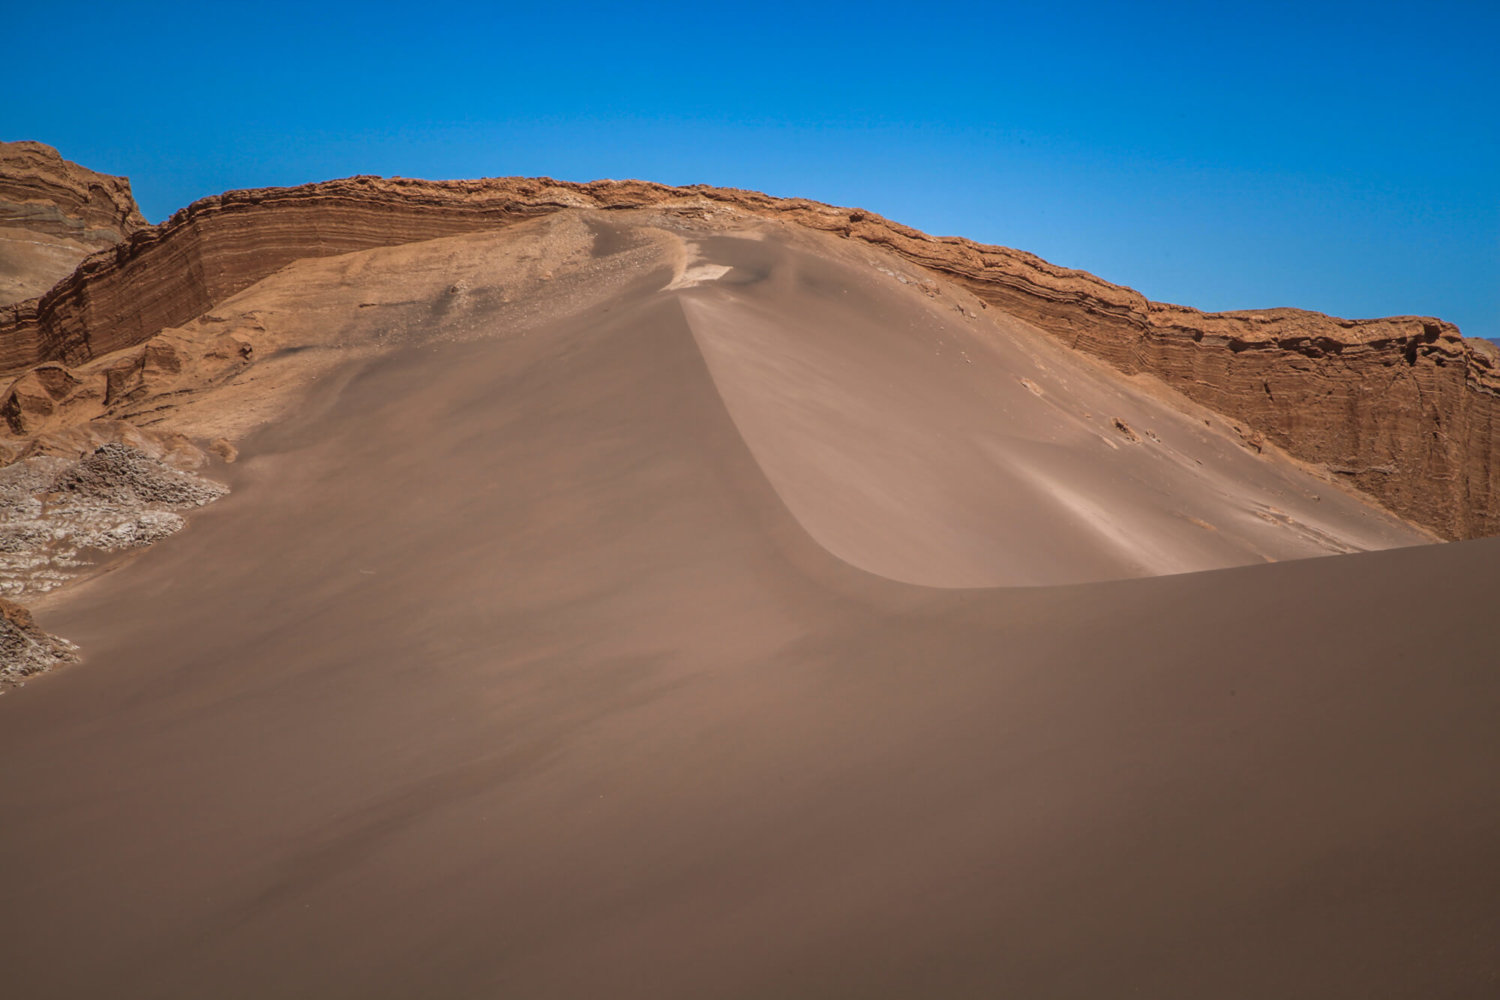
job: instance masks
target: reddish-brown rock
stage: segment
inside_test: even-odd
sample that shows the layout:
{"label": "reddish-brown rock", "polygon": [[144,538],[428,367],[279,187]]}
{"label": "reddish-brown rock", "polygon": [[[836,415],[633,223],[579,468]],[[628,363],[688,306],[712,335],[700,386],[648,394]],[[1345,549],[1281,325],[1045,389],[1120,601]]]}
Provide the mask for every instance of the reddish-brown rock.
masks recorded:
{"label": "reddish-brown rock", "polygon": [[1268,440],[1294,455],[1325,466],[1395,511],[1452,538],[1500,533],[1500,504],[1496,498],[1500,445],[1495,432],[1500,386],[1495,349],[1484,342],[1464,339],[1446,322],[1421,316],[1349,321],[1293,309],[1213,313],[1160,303],[1081,271],[1058,267],[1027,253],[951,237],[933,237],[866,212],[730,189],[667,186],[637,181],[574,183],[518,178],[443,182],[357,177],[291,188],[239,191],[204,199],[84,262],[74,274],[42,297],[0,309],[0,371],[17,372],[48,360],[74,365],[145,340],[165,327],[181,324],[292,261],[497,227],[567,208],[675,207],[686,212],[728,207],[886,248],[970,290],[982,299],[1129,373],[1148,372],[1192,399],[1245,424],[1247,439]]}
{"label": "reddish-brown rock", "polygon": [[98,173],[63,159],[55,149],[37,141],[0,142],[0,305],[40,295],[72,271],[84,256],[118,242],[145,225],[125,178]]}

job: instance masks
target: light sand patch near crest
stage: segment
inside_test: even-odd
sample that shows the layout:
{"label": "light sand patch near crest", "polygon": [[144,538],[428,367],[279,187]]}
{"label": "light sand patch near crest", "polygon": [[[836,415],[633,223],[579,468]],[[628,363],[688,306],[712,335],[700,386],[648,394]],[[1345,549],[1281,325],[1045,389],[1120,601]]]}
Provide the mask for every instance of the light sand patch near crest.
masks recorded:
{"label": "light sand patch near crest", "polygon": [[730,265],[717,264],[705,259],[700,242],[679,237],[673,255],[674,269],[672,279],[663,290],[670,291],[693,287],[717,280],[733,269]]}

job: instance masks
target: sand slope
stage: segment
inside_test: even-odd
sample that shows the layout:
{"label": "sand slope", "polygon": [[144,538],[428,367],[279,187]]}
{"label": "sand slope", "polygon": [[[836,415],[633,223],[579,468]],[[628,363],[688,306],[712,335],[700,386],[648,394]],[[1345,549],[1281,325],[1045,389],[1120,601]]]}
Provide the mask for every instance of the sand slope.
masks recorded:
{"label": "sand slope", "polygon": [[[957,318],[904,337],[929,299],[888,275],[847,295],[876,312],[837,309],[850,263],[772,241],[711,242],[640,275],[604,304],[465,342],[426,341],[326,371],[290,415],[243,442],[232,494],[195,516],[190,529],[46,607],[44,625],[80,644],[86,660],[0,700],[0,969],[19,996],[1483,996],[1500,981],[1500,545],[1490,540],[1069,587],[960,587],[1070,570],[1075,578],[1163,568],[1172,559],[1248,560],[1271,541],[1307,537],[1252,516],[1273,495],[1289,522],[1334,505],[1350,515],[1318,529],[1346,540],[1398,539],[1354,497],[1300,495],[1306,482],[1151,393],[1031,350],[942,305]],[[1107,481],[1112,528],[1060,500]],[[1152,511],[1168,493],[1218,531]],[[1144,435],[1104,444],[1115,416]]]}
{"label": "sand slope", "polygon": [[688,241],[690,253],[703,273],[724,272],[681,293],[684,309],[729,411],[759,464],[799,522],[822,544],[856,566],[898,580],[932,586],[1038,585],[1170,573],[1419,543],[1430,538],[1279,456],[1257,453],[1221,419],[1150,381],[1128,382],[1013,318],[983,309],[976,301],[829,239],[764,231]]}

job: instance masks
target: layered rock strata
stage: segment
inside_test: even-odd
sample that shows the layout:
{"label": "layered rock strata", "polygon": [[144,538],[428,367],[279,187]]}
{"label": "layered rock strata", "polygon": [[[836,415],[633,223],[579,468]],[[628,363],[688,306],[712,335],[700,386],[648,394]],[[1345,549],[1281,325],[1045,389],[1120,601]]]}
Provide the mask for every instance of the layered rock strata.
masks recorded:
{"label": "layered rock strata", "polygon": [[54,148],[35,141],[0,143],[0,304],[15,302],[41,294],[70,273],[88,254],[112,245],[145,226],[126,178],[98,173],[63,159]]}
{"label": "layered rock strata", "polygon": [[204,199],[87,261],[43,297],[0,309],[0,370],[15,373],[52,361],[69,367],[146,340],[164,328],[181,324],[293,261],[500,227],[568,208],[612,209],[657,206],[693,213],[729,209],[796,224],[890,250],[1129,374],[1150,373],[1190,398],[1244,424],[1247,447],[1274,446],[1324,467],[1406,517],[1454,539],[1500,533],[1500,440],[1494,430],[1500,406],[1500,357],[1489,343],[1462,338],[1453,325],[1423,316],[1350,321],[1293,309],[1213,313],[1160,303],[1081,271],[1058,267],[1027,253],[951,237],[933,237],[866,212],[730,189],[666,186],[638,181],[573,183],[517,178],[443,182],[357,177],[292,188],[239,191]]}

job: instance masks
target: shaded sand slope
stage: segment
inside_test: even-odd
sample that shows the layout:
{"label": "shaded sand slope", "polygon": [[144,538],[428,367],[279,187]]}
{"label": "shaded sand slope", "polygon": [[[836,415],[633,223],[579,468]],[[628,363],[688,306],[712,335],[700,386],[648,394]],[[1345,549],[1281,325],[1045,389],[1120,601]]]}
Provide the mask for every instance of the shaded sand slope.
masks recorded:
{"label": "shaded sand slope", "polygon": [[745,441],[794,515],[818,541],[855,566],[904,582],[951,587],[1054,584],[1179,572],[1421,543],[1431,537],[1278,455],[1257,453],[1224,420],[1148,379],[1130,381],[960,291],[925,281],[899,264],[827,237],[767,229],[688,241],[689,275],[701,276],[678,293],[714,377]]}
{"label": "shaded sand slope", "polygon": [[803,529],[757,458],[777,429],[704,360],[719,306],[691,285],[677,298],[655,295],[656,281],[586,316],[522,337],[414,348],[323,378],[297,414],[246,442],[230,494],[172,539],[48,608],[44,625],[79,642],[88,659],[0,702],[0,968],[17,996],[859,996],[1188,997],[1483,996],[1500,977],[1500,825],[1495,593],[1500,544],[1484,541],[1105,584],[1019,590],[922,588],[864,573],[832,555]]}

